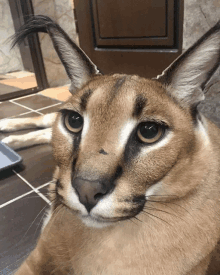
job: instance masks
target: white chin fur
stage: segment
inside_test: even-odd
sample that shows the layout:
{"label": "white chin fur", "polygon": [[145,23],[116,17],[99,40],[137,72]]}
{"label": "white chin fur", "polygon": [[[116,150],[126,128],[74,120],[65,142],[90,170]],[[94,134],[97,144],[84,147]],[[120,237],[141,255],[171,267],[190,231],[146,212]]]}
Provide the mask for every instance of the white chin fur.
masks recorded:
{"label": "white chin fur", "polygon": [[115,216],[115,209],[114,205],[118,202],[116,202],[114,192],[109,195],[108,195],[99,201],[95,207],[93,208],[91,212],[94,217],[102,216],[106,217],[111,218]]}
{"label": "white chin fur", "polygon": [[81,217],[82,222],[87,226],[89,227],[98,228],[104,228],[113,224],[113,222],[100,222],[91,217],[92,216],[89,216],[85,217]]}
{"label": "white chin fur", "polygon": [[[77,210],[81,212],[80,218],[85,225],[89,227],[102,228],[106,227],[112,224],[111,222],[107,222],[97,221],[99,220],[94,217],[88,216],[87,217],[88,213],[85,207],[82,203],[80,203],[79,199],[74,189],[70,186],[69,187],[67,191],[67,199],[69,207],[73,209],[73,210]],[[110,215],[108,214],[113,214],[111,210],[113,207],[112,202],[112,198],[107,198],[102,200],[92,209],[91,214],[92,215],[96,216],[101,215],[105,216],[107,212],[108,217]]]}

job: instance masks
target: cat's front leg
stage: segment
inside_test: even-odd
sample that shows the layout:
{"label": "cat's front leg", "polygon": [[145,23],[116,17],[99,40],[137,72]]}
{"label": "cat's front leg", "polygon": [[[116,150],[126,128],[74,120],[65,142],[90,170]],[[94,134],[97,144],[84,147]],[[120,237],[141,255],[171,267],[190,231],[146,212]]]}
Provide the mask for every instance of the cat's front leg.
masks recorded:
{"label": "cat's front leg", "polygon": [[[15,275],[47,275],[52,274],[52,272],[54,270],[54,266],[52,265],[52,261],[50,260],[50,256],[41,249],[40,250],[38,246],[37,248],[35,248],[28,257],[22,264],[18,270],[16,271]],[[58,273],[54,272],[53,274],[60,275],[63,273]]]}
{"label": "cat's front leg", "polygon": [[41,240],[40,240],[36,248],[31,253],[28,257],[22,264],[19,269],[18,269],[14,275],[52,275],[50,274],[57,275],[66,275],[70,274],[73,275],[74,273],[72,268],[64,261],[57,261],[50,253],[47,249],[47,244],[42,245]]}
{"label": "cat's front leg", "polygon": [[9,146],[11,148],[15,150],[21,149],[22,148],[29,147],[35,145],[46,144],[50,144],[52,135],[52,128],[48,128],[46,129],[34,131],[23,135],[11,135],[2,139],[2,142]]}
{"label": "cat's front leg", "polygon": [[22,275],[24,274],[29,275],[33,275],[38,273],[35,273],[35,272],[31,270],[26,261],[25,261],[20,268],[16,271],[15,275]]}
{"label": "cat's front leg", "polygon": [[40,127],[47,128],[52,127],[57,115],[57,113],[50,113],[41,116],[25,118],[14,118],[4,119],[0,120],[0,131],[3,132],[10,132],[27,129],[36,128]]}

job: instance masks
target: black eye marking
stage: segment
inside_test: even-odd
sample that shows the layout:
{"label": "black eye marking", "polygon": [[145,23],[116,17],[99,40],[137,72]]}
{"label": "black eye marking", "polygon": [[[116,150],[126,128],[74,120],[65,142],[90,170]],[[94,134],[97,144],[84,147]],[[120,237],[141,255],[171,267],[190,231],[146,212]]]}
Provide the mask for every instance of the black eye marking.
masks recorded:
{"label": "black eye marking", "polygon": [[123,172],[123,171],[122,167],[119,165],[116,170],[115,175],[115,180],[121,177],[121,176]]}
{"label": "black eye marking", "polygon": [[147,100],[144,96],[140,95],[139,94],[136,98],[134,108],[132,115],[134,117],[138,117],[141,113],[144,107],[146,106]]}
{"label": "black eye marking", "polygon": [[63,190],[63,186],[61,184],[59,178],[56,183],[57,189],[59,189]]}
{"label": "black eye marking", "polygon": [[104,150],[102,147],[99,151],[99,153],[104,155],[108,155],[109,154],[105,151]]}
{"label": "black eye marking", "polygon": [[93,92],[90,88],[89,90],[84,93],[81,97],[80,108],[81,106],[82,111],[85,111],[88,101],[89,98]]}
{"label": "black eye marking", "polygon": [[[168,124],[162,121],[154,122],[156,121],[147,121],[149,122],[144,122],[140,123],[137,127],[135,127],[131,133],[124,150],[123,160],[126,165],[130,165],[131,164],[133,159],[140,153],[141,148],[145,147],[157,142],[163,138],[164,136],[173,127],[169,127]],[[156,130],[153,126],[153,123],[156,127]],[[146,126],[146,128],[142,128],[142,126]]]}

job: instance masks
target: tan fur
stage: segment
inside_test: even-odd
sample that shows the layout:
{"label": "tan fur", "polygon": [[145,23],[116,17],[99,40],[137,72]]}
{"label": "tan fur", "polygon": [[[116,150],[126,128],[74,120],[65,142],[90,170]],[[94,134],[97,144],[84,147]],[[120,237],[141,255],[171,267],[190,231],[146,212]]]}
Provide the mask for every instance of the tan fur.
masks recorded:
{"label": "tan fur", "polygon": [[[167,144],[133,160],[131,165],[124,167],[124,175],[119,181],[115,190],[114,211],[114,217],[121,216],[120,208],[133,206],[123,200],[129,197],[145,193],[148,187],[159,181],[163,183],[154,195],[160,195],[160,197],[152,196],[153,200],[159,202],[146,202],[146,211],[151,215],[141,212],[136,216],[139,220],[117,222],[106,228],[88,228],[69,208],[58,205],[45,229],[42,233],[37,246],[17,274],[91,274],[95,275],[126,274],[204,274],[208,264],[206,259],[214,248],[219,238],[220,229],[219,212],[219,164],[220,148],[218,139],[219,129],[203,117],[203,124],[211,141],[207,144],[200,129],[195,130],[192,120],[187,112],[176,105],[167,95],[162,85],[154,81],[136,77],[127,76],[125,82],[111,101],[111,91],[120,75],[112,76],[97,77],[76,94],[62,107],[80,111],[79,100],[83,93],[89,89],[94,91],[88,103],[86,111],[91,117],[91,126],[86,136],[83,147],[79,149],[78,158],[76,169],[83,173],[95,170],[99,173],[111,173],[116,165],[121,161],[122,152],[114,150],[118,132],[122,124],[130,118],[133,99],[140,92],[146,96],[148,103],[143,113],[144,117],[165,120],[173,130],[173,136]],[[53,127],[53,147],[54,155],[59,167],[56,173],[64,189],[58,191],[65,199],[71,184],[71,168],[74,155],[72,144],[68,143],[68,137],[63,135],[59,128],[61,121],[59,114]],[[110,152],[109,156],[99,155],[97,150],[101,147]],[[66,199],[64,203],[72,209],[71,203]],[[152,216],[153,214],[165,222]]]}
{"label": "tan fur", "polygon": [[[18,42],[31,32],[43,31],[49,34],[71,80],[71,90],[72,96],[62,107],[59,113],[53,116],[52,137],[53,154],[56,162],[54,177],[49,189],[52,204],[36,247],[19,269],[15,275],[36,275],[41,274],[74,275],[206,275],[211,259],[218,251],[217,244],[220,238],[220,130],[197,111],[196,106],[204,97],[204,87],[217,67],[220,54],[220,21],[210,31],[166,69],[157,79],[151,80],[139,77],[119,74],[102,76],[97,74],[97,68],[85,54],[72,42],[60,27],[47,17],[37,16],[29,20],[18,35]],[[155,122],[164,134],[153,143],[147,143],[148,138],[141,140],[140,129],[146,122],[152,126]]]}

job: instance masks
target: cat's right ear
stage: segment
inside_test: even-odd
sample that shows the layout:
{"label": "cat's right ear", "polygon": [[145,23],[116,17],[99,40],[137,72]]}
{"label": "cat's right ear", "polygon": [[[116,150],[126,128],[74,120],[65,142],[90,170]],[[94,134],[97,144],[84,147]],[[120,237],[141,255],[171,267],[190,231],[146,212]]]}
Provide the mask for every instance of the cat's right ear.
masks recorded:
{"label": "cat's right ear", "polygon": [[190,108],[196,105],[202,100],[204,99],[204,87],[216,70],[220,63],[220,21],[204,35],[191,47],[178,58],[159,76],[157,78],[160,82],[164,84],[167,91],[182,107],[188,107]]}
{"label": "cat's right ear", "polygon": [[82,50],[75,44],[61,27],[48,17],[42,15],[38,15],[30,18],[20,29],[15,35],[13,39],[13,43],[12,48],[16,43],[20,44],[28,34],[39,32],[44,32],[48,33],[53,43],[55,49],[60,59],[64,66],[68,76],[70,78],[71,82],[70,92],[73,93],[80,88],[96,74],[100,74],[96,66]]}

